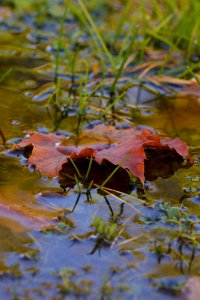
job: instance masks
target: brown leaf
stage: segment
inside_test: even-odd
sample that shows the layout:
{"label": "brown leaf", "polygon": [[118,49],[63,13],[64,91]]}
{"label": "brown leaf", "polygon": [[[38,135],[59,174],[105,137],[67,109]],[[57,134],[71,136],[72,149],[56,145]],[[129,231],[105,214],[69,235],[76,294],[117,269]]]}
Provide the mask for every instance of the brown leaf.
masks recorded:
{"label": "brown leaf", "polygon": [[123,143],[121,143],[115,147],[110,148],[105,150],[103,150],[97,153],[96,154],[95,158],[98,163],[100,163],[104,160],[107,160],[111,162],[115,165],[120,165],[124,168],[127,168],[132,174],[140,179],[143,184],[144,182],[144,160],[146,157],[144,150],[143,143],[141,137],[136,135],[134,139],[130,138],[126,141]]}
{"label": "brown leaf", "polygon": [[180,156],[184,157],[188,156],[189,152],[188,154],[188,148],[187,144],[182,141],[178,138],[172,139],[168,137],[167,137],[161,140],[161,146],[166,146],[170,148],[171,150],[175,150]]}
{"label": "brown leaf", "polygon": [[[145,174],[144,166],[144,162],[146,158],[145,149],[152,148],[159,150],[167,147],[169,153],[169,149],[174,149],[179,155],[184,157],[188,155],[188,148],[186,144],[178,138],[173,139],[169,138],[164,138],[161,141],[157,135],[153,134],[148,130],[142,129],[134,135],[126,139],[126,130],[123,130],[123,143],[120,136],[120,143],[115,147],[100,151],[96,155],[96,161],[101,163],[103,159],[107,159],[116,165],[120,165],[124,168],[127,168],[132,174],[140,179],[144,185],[144,172]],[[130,130],[127,131],[130,133]]]}
{"label": "brown leaf", "polygon": [[45,175],[50,176],[57,176],[64,162],[66,162],[66,155],[57,150],[57,146],[67,137],[55,135],[54,133],[44,134],[36,132],[32,132],[29,139],[23,139],[20,143],[15,146],[15,149],[24,149],[24,154],[28,159],[29,165],[35,165],[40,172]]}
{"label": "brown leaf", "polygon": [[190,277],[179,299],[182,300],[199,300],[200,298],[200,278],[198,277],[192,276],[194,277]]}
{"label": "brown leaf", "polygon": [[[161,162],[166,162],[166,158],[171,151],[173,159],[178,161],[176,167],[181,165],[183,158],[189,154],[187,145],[178,138],[173,139],[168,137],[160,139],[159,136],[149,130],[132,127],[128,129],[119,130],[112,126],[99,125],[90,130],[88,130],[79,135],[76,139],[72,137],[67,139],[65,136],[58,136],[52,133],[48,134],[43,134],[35,132],[31,134],[30,138],[22,140],[22,142],[15,146],[15,149],[23,149],[26,157],[27,155],[29,165],[36,165],[37,169],[43,174],[50,176],[60,176],[59,179],[64,188],[64,183],[63,176],[65,180],[72,183],[69,178],[75,175],[75,168],[71,164],[71,159],[75,161],[78,166],[82,171],[82,176],[87,173],[89,158],[92,158],[95,163],[95,167],[91,170],[89,178],[96,182],[104,181],[108,175],[105,165],[109,163],[113,166],[109,168],[113,171],[119,164],[121,168],[127,169],[144,184],[145,174],[150,179],[149,171],[145,170],[145,166],[149,166],[152,164],[144,162],[150,160],[154,151],[158,157],[157,162],[161,169]],[[146,153],[149,148],[153,151],[147,158]],[[170,175],[176,170],[173,165],[170,169]],[[159,155],[162,151],[162,158],[159,162]],[[167,177],[167,172],[163,172],[163,177]],[[96,174],[103,171],[102,175]],[[160,173],[157,171],[158,177]],[[93,173],[93,179],[91,176]]]}
{"label": "brown leaf", "polygon": [[0,21],[4,20],[3,21],[11,18],[12,16],[12,12],[10,8],[8,7],[0,7]]}
{"label": "brown leaf", "polygon": [[189,95],[195,96],[199,97],[200,95],[200,85],[196,82],[190,80],[189,83],[190,81],[190,85],[187,86],[182,89],[181,88],[180,94]]}

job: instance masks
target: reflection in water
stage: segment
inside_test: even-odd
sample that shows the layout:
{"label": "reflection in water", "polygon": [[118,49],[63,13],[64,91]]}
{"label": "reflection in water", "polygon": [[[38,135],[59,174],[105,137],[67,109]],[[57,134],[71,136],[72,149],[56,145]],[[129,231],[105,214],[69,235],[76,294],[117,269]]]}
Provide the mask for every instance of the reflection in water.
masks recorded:
{"label": "reflection in water", "polygon": [[4,216],[11,219],[15,220],[20,224],[27,228],[37,228],[50,222],[51,218],[56,215],[56,211],[49,211],[45,206],[41,207],[35,202],[34,194],[34,190],[42,187],[45,183],[45,181],[43,182],[39,174],[29,172],[29,170],[25,168],[24,170],[15,158],[8,157],[4,155],[0,155],[0,216]]}
{"label": "reflection in water", "polygon": [[[189,145],[196,146],[200,145],[199,133],[200,131],[199,119],[200,103],[198,97],[188,96],[183,96],[179,95],[179,96],[175,98],[167,97],[157,97],[156,99],[150,100],[145,101],[145,98],[141,100],[140,106],[138,108],[134,107],[130,108],[134,121],[140,124],[144,124],[152,127],[155,129],[162,130],[168,135],[174,136],[178,136],[182,139],[186,141]],[[147,109],[151,108],[151,114],[147,115],[143,115],[140,110]]]}
{"label": "reflection in water", "polygon": [[200,253],[199,252],[199,248],[196,242],[196,241],[191,240],[189,235],[185,234],[185,238],[184,235],[174,240],[170,240],[167,246],[164,245],[164,242],[154,241],[154,251],[156,255],[157,259],[157,263],[160,265],[163,263],[164,266],[166,262],[166,256],[173,257],[174,255],[175,259],[174,267],[177,272],[183,275],[187,275],[191,272],[195,259],[195,255]]}
{"label": "reflection in water", "polygon": [[178,263],[177,261],[176,267],[178,271],[180,271],[181,274],[186,275],[190,274],[191,269],[195,258],[195,255],[197,251],[197,245],[192,245],[192,249],[189,251],[192,253],[188,254],[186,251],[187,259],[185,256],[183,252],[184,245],[187,249],[187,241],[180,241],[179,250],[180,257],[180,261]]}
{"label": "reflection in water", "polygon": [[17,251],[22,251],[26,244],[30,243],[29,244],[33,243],[32,239],[27,235],[27,228],[23,226],[19,223],[15,221],[12,219],[0,216],[0,241],[1,239],[0,246],[0,258],[5,256],[2,254],[6,252]]}

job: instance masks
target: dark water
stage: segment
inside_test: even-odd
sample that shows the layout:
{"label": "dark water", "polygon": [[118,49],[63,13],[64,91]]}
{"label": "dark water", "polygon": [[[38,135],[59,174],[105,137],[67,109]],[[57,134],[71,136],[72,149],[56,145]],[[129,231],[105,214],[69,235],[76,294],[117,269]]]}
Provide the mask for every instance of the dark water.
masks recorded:
{"label": "dark water", "polygon": [[[178,136],[188,143],[196,164],[189,169],[181,169],[167,179],[160,178],[152,182],[146,183],[144,196],[140,200],[135,192],[129,195],[107,196],[116,215],[120,211],[121,203],[120,199],[127,201],[132,205],[124,205],[123,214],[117,218],[118,231],[123,230],[117,239],[109,244],[101,244],[97,250],[93,252],[97,239],[94,228],[90,226],[94,221],[94,217],[101,217],[106,223],[111,222],[110,211],[103,196],[95,190],[91,191],[91,204],[87,200],[86,190],[82,191],[79,202],[74,212],[70,213],[79,194],[78,185],[63,195],[56,178],[47,178],[26,167],[26,160],[9,155],[4,150],[0,155],[0,299],[161,299],[165,300],[177,298],[183,285],[191,275],[199,275],[200,254],[199,243],[200,234],[199,157],[200,138],[199,111],[200,105],[198,97],[181,96],[177,97],[163,96],[156,97],[143,89],[138,93],[138,87],[128,89],[123,100],[117,104],[115,124],[131,124],[151,127],[171,136]],[[69,36],[76,30],[83,48],[77,61],[75,82],[72,82],[68,56],[61,50],[62,63],[59,70],[63,104],[62,109],[67,109],[67,117],[60,119],[61,113],[56,114],[53,108],[48,105],[50,97],[55,90],[54,76],[55,46],[57,42],[58,20],[51,19],[39,26],[37,18],[26,15],[21,22],[13,17],[8,20],[2,19],[0,23],[0,75],[8,71],[9,75],[0,82],[0,128],[7,142],[7,147],[18,139],[23,137],[26,130],[37,130],[44,132],[56,129],[65,133],[74,133],[77,125],[77,105],[80,97],[71,96],[72,90],[79,86],[81,76],[85,76],[84,68],[80,61],[83,59],[87,61],[89,68],[88,92],[100,79],[100,75],[96,75],[94,71],[95,55],[87,47],[90,39],[83,34],[76,23],[66,22],[67,33],[63,36],[70,50]],[[86,118],[82,120],[81,129],[103,121],[101,109],[108,100],[108,84],[88,100]],[[124,80],[128,82],[136,80],[129,74]],[[2,139],[1,149],[5,150]],[[121,80],[119,88],[124,84]]]}

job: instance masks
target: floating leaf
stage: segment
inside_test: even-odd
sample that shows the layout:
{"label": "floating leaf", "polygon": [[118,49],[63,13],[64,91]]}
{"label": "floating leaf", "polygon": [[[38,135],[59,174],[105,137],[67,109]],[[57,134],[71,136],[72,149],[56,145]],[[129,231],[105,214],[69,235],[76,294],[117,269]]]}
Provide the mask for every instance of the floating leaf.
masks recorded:
{"label": "floating leaf", "polygon": [[[32,132],[28,139],[23,139],[22,142],[16,145],[14,149],[22,149],[28,160],[29,165],[35,165],[38,170],[43,174],[50,176],[58,176],[63,187],[70,182],[74,184],[74,174],[78,177],[82,177],[86,176],[89,162],[92,158],[93,165],[88,175],[89,180],[93,180],[96,183],[101,184],[109,175],[108,170],[115,173],[114,170],[118,165],[119,173],[120,168],[129,170],[132,175],[136,177],[144,184],[145,176],[150,179],[151,177],[149,166],[154,170],[154,179],[159,176],[166,177],[168,172],[159,172],[166,167],[163,162],[167,165],[167,169],[171,176],[183,162],[183,158],[189,154],[187,145],[178,138],[173,139],[168,137],[162,138],[152,131],[145,129],[140,129],[133,127],[126,129],[117,129],[112,126],[99,125],[90,130],[85,131],[76,138],[72,137],[68,138],[51,133],[47,134]],[[159,168],[152,167],[151,160],[151,156],[155,156],[153,162],[158,164]],[[177,162],[174,167],[170,160]],[[188,165],[192,165],[191,160]],[[118,179],[122,179],[121,175]]]}
{"label": "floating leaf", "polygon": [[43,174],[49,176],[57,176],[63,164],[66,160],[66,156],[57,150],[57,146],[66,138],[63,136],[59,136],[52,133],[44,134],[36,132],[31,132],[29,139],[23,139],[20,143],[15,146],[15,149],[23,149],[24,155],[28,160],[29,165],[35,165],[39,171]]}
{"label": "floating leaf", "polygon": [[189,278],[183,291],[180,297],[180,300],[199,300],[200,298],[200,278],[196,276],[196,277],[194,276]]}

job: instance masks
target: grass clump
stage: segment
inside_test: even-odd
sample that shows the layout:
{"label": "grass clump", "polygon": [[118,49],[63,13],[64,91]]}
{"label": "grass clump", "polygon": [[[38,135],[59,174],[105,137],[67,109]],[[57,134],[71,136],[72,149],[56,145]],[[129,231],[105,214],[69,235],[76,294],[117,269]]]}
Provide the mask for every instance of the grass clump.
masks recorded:
{"label": "grass clump", "polygon": [[116,223],[118,222],[108,222],[106,223],[102,218],[98,217],[94,217],[91,226],[92,227],[94,228],[94,233],[96,237],[96,242],[94,247],[90,253],[90,254],[94,254],[95,253],[97,249],[101,249],[102,246],[110,246],[119,233],[119,224]]}
{"label": "grass clump", "polygon": [[95,232],[95,234],[102,238],[104,241],[105,242],[109,243],[114,240],[118,232],[118,224],[116,223],[105,223],[103,219],[99,217],[95,217],[91,226],[92,227],[94,228]]}

